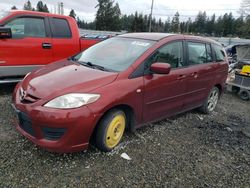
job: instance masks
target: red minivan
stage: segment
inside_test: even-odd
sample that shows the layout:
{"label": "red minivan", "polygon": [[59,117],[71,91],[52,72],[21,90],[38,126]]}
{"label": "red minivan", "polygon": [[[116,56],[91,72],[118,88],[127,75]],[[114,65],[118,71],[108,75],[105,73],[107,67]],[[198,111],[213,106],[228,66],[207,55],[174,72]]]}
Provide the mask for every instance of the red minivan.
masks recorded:
{"label": "red minivan", "polygon": [[17,130],[37,145],[50,151],[61,152],[72,152],[82,150],[88,147],[90,140],[102,151],[110,151],[119,144],[126,128],[132,131],[149,122],[158,120],[199,107],[204,113],[210,113],[214,110],[225,85],[228,69],[227,57],[222,46],[214,41],[199,37],[174,34],[154,33],[133,33],[118,36],[104,41],[95,45],[75,56],[63,61],[50,64],[27,75],[24,80],[16,86],[13,96],[14,107],[18,117]]}

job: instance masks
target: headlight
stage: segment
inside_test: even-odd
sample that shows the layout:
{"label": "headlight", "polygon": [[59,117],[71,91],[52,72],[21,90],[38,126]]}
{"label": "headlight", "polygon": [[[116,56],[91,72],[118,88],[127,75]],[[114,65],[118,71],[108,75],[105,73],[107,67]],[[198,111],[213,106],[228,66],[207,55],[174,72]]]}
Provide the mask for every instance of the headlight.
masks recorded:
{"label": "headlight", "polygon": [[70,93],[72,94],[67,94],[56,98],[50,101],[44,105],[46,107],[62,109],[68,109],[81,107],[81,106],[92,103],[98,100],[100,96],[99,94],[86,94],[74,93]]}

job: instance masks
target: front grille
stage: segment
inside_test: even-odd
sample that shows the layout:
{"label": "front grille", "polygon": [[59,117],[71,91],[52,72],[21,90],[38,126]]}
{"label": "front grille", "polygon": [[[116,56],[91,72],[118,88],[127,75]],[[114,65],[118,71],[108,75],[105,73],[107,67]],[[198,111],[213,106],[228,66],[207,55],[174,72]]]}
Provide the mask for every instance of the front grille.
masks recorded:
{"label": "front grille", "polygon": [[34,136],[34,131],[32,127],[32,123],[30,117],[29,119],[28,115],[22,112],[19,112],[18,115],[19,120],[19,124],[20,128],[24,130],[24,131],[32,136]]}
{"label": "front grille", "polygon": [[66,130],[66,128],[53,128],[46,127],[42,128],[42,129],[44,136],[44,138],[50,140],[58,140],[65,134]]}
{"label": "front grille", "polygon": [[29,94],[28,94],[20,101],[25,104],[30,104],[35,102],[39,100],[40,99],[36,97]]}
{"label": "front grille", "polygon": [[20,101],[25,104],[30,104],[38,101],[40,98],[34,96],[28,93],[26,92],[28,91],[25,91],[21,88],[20,87],[19,93],[20,97]]}

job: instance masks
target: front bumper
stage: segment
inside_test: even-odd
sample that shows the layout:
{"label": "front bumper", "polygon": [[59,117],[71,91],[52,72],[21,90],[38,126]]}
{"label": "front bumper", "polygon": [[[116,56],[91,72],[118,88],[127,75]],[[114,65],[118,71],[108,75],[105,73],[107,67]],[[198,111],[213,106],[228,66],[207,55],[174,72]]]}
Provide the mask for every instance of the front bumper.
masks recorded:
{"label": "front bumper", "polygon": [[14,104],[13,105],[18,117],[17,119],[16,126],[17,130],[23,135],[37,145],[47,150],[54,152],[64,153],[80,151],[86,149],[87,149],[92,133],[97,122],[99,117],[93,114],[90,109],[86,105],[80,108],[67,110],[62,110],[49,108],[41,106],[36,103],[30,104],[24,104],[20,102],[19,96],[19,92],[14,92],[13,99]]}

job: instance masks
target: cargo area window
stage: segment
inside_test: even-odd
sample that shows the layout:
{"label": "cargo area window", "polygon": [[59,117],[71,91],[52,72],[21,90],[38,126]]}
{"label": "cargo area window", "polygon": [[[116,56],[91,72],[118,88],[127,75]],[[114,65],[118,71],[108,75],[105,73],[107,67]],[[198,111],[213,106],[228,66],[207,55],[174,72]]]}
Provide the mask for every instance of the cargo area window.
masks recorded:
{"label": "cargo area window", "polygon": [[12,37],[15,38],[34,37],[42,37],[40,38],[46,37],[45,25],[44,20],[43,18],[30,18],[27,17],[23,18],[17,18],[11,21],[4,26],[12,29]]}
{"label": "cargo area window", "polygon": [[67,20],[65,19],[56,18],[52,18],[52,28],[53,38],[71,38],[72,34],[71,33],[70,27]]}

